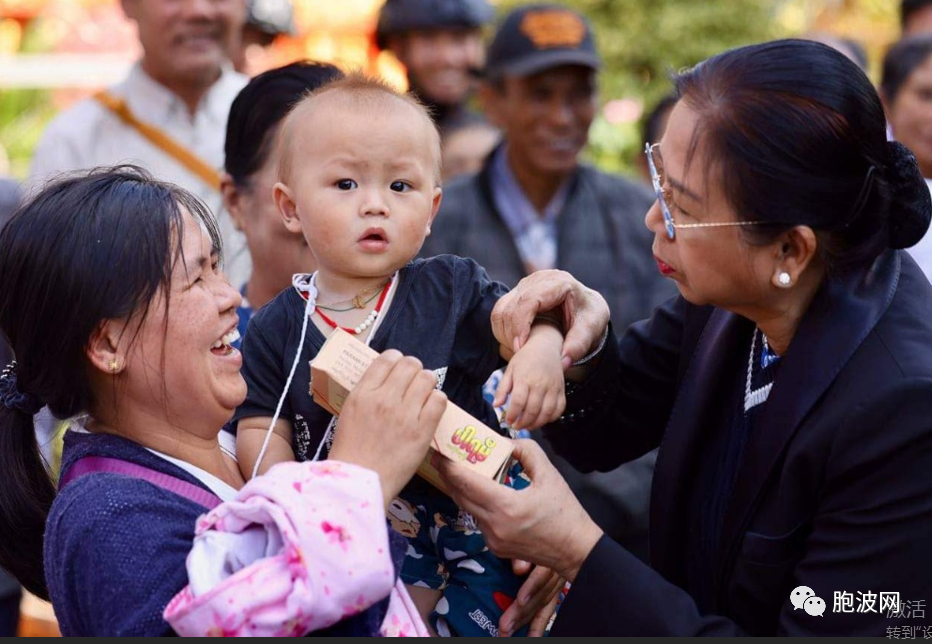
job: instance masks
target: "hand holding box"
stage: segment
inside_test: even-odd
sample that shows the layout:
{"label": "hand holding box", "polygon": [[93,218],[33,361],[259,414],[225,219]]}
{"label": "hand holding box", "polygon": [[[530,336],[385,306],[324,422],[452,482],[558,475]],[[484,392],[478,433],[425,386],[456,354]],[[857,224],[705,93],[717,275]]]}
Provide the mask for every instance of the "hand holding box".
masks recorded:
{"label": "hand holding box", "polygon": [[[482,475],[500,482],[506,475],[514,443],[507,437],[499,434],[449,401],[435,433],[430,450],[417,473],[444,493],[445,489],[439,475],[430,462],[433,452],[452,460],[461,462]],[[346,398],[378,355],[374,350],[340,329],[335,329],[311,364],[311,394],[316,402],[334,415],[339,415]]]}

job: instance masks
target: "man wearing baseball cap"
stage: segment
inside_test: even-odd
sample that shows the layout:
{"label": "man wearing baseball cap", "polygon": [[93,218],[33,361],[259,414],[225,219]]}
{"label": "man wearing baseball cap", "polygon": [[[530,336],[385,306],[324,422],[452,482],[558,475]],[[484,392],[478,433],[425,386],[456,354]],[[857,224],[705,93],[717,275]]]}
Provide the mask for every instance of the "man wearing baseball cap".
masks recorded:
{"label": "man wearing baseball cap", "polygon": [[444,134],[464,125],[469,125],[482,120],[478,115],[469,110],[467,104],[476,89],[484,58],[482,27],[494,18],[494,10],[486,0],[386,0],[380,12],[376,32],[378,48],[391,51],[406,68],[410,87],[432,110],[435,119]]}
{"label": "man wearing baseball cap", "polygon": [[[479,95],[488,119],[503,131],[504,142],[488,157],[481,172],[446,185],[439,214],[421,253],[425,257],[445,252],[475,259],[496,280],[512,286],[532,271],[557,268],[568,271],[606,298],[617,329],[649,316],[653,308],[675,292],[657,271],[651,250],[652,237],[642,221],[654,198],[643,186],[580,163],[579,158],[597,109],[597,78],[601,62],[588,21],[580,14],[560,5],[538,4],[520,7],[505,18],[487,51],[487,68]],[[551,455],[586,508],[607,532],[642,556],[646,553],[646,524],[653,455],[607,474],[582,475]]]}

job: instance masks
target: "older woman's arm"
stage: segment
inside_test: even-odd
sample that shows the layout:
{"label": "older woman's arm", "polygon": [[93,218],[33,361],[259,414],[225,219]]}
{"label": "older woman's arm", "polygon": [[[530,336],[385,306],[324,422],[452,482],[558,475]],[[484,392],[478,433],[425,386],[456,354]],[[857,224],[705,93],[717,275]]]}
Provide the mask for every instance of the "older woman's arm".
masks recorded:
{"label": "older woman's arm", "polygon": [[696,307],[677,297],[658,308],[650,319],[631,325],[617,343],[612,334],[586,381],[568,386],[566,411],[561,419],[545,428],[545,434],[557,452],[581,471],[607,471],[641,456],[659,445],[674,403],[682,370],[686,368],[695,342],[709,314],[709,309]]}
{"label": "older woman's arm", "polygon": [[[819,501],[811,532],[806,538],[802,559],[796,564],[789,579],[768,579],[763,568],[759,582],[786,584],[787,601],[772,613],[774,628],[781,635],[885,635],[888,627],[904,626],[879,609],[878,597],[871,612],[835,612],[836,593],[898,593],[900,600],[925,603],[932,592],[932,558],[927,555],[932,532],[932,432],[932,382],[911,381],[883,393],[854,410],[833,448],[823,484],[811,492]],[[487,481],[452,463],[442,465],[453,498],[476,517],[491,548],[496,553],[550,565],[574,583],[554,628],[554,635],[746,635],[742,626],[725,616],[700,614],[691,596],[597,531],[539,448],[523,440],[517,454],[534,482],[523,491],[514,491]],[[826,603],[825,615],[817,617],[793,608],[788,596],[797,585],[812,588]]]}

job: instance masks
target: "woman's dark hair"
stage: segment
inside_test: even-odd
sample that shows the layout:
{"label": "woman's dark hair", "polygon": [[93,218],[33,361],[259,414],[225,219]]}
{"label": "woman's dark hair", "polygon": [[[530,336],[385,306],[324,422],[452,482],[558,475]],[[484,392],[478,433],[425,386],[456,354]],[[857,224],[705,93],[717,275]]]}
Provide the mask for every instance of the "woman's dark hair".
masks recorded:
{"label": "woman's dark hair", "polygon": [[[86,351],[93,333],[103,321],[139,314],[143,320],[154,297],[161,288],[167,301],[173,265],[182,255],[183,209],[205,227],[219,253],[220,237],[211,213],[196,198],[176,186],[156,181],[141,169],[124,166],[63,179],[47,186],[24,205],[0,231],[0,326],[16,357],[16,390],[46,405],[56,418],[69,418],[92,408],[94,401],[89,379]],[[0,471],[4,472],[0,499],[0,566],[12,573],[28,590],[41,597],[47,596],[42,567],[43,532],[55,490],[39,452],[31,414],[0,404]]]}
{"label": "woman's dark hair", "polygon": [[898,41],[888,51],[883,62],[882,77],[880,87],[884,98],[890,107],[896,101],[900,91],[914,71],[924,63],[932,54],[932,34],[921,34]]}
{"label": "woman's dark hair", "polygon": [[641,127],[642,143],[658,143],[662,137],[663,133],[662,125],[665,125],[665,120],[679,99],[675,94],[669,94],[661,98],[642,122]]}
{"label": "woman's dark hair", "polygon": [[709,59],[674,79],[679,97],[699,116],[690,154],[691,161],[701,138],[705,145],[705,167],[720,179],[724,194],[741,219],[773,223],[744,229],[751,239],[769,240],[790,227],[807,224],[817,232],[822,256],[830,272],[870,262],[886,248],[907,248],[920,240],[929,226],[932,202],[913,155],[901,144],[886,141],[885,117],[879,97],[864,72],[846,56],[823,44],[804,40],[781,40],[731,50]]}
{"label": "woman's dark hair", "polygon": [[249,178],[262,167],[269,155],[274,143],[274,137],[269,135],[295,104],[308,93],[331,81],[342,77],[343,73],[337,67],[324,63],[301,61],[267,71],[255,77],[241,90],[232,104],[228,120],[225,144],[225,168],[238,187],[247,187]]}

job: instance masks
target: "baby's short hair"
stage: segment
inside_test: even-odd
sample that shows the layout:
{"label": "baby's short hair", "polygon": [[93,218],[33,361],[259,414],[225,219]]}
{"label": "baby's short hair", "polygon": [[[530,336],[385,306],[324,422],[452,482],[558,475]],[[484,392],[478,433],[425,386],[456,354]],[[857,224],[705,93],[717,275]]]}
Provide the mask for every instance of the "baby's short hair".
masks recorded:
{"label": "baby's short hair", "polygon": [[287,181],[290,176],[295,136],[295,128],[299,119],[323,96],[335,93],[354,99],[356,103],[375,109],[385,105],[387,101],[398,101],[409,106],[422,116],[430,129],[435,163],[435,180],[439,186],[441,178],[441,142],[439,130],[427,107],[414,94],[400,92],[381,78],[369,76],[361,72],[349,72],[345,77],[330,82],[310,92],[294,105],[284,121],[279,135],[280,147],[278,172],[280,180]]}

